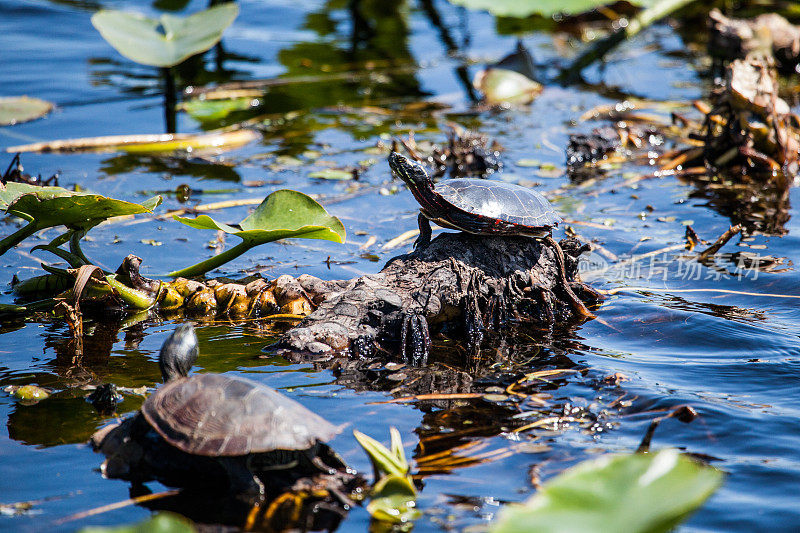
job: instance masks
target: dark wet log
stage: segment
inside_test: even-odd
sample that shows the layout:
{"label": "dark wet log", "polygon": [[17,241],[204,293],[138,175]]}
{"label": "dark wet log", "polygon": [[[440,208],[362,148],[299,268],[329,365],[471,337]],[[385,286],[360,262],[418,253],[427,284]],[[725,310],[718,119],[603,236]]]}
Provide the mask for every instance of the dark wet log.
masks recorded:
{"label": "dark wet log", "polygon": [[[568,296],[560,286],[556,257],[553,249],[540,240],[522,237],[495,237],[475,236],[463,233],[447,233],[435,238],[427,248],[391,259],[380,273],[350,280],[326,282],[310,276],[301,276],[298,280],[318,306],[314,312],[282,337],[277,346],[283,354],[313,354],[320,358],[345,353],[358,357],[370,357],[377,354],[417,363],[425,363],[429,331],[445,331],[453,337],[466,340],[472,351],[479,346],[485,332],[502,330],[505,324],[519,321],[546,327],[575,318]],[[577,280],[577,256],[586,250],[574,238],[561,242],[565,257],[565,270],[572,289],[583,300],[590,304],[599,301],[599,294]]]}

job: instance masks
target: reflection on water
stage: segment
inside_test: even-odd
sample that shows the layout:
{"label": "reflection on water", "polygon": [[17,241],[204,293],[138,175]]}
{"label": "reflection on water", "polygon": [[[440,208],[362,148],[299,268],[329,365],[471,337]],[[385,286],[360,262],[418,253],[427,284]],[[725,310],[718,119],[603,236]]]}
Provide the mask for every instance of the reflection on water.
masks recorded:
{"label": "reflection on water", "polygon": [[[670,26],[657,26],[610,58],[602,70],[586,70],[587,82],[577,87],[547,86],[538,100],[523,109],[471,111],[473,60],[496,61],[515,47],[519,35],[538,61],[557,56],[564,33],[575,27],[537,19],[514,21],[461,10],[443,1],[375,2],[242,2],[242,14],[219,47],[182,65],[177,74],[179,86],[258,82],[258,105],[200,122],[180,112],[178,129],[195,132],[249,119],[265,140],[220,156],[157,158],[137,155],[31,154],[25,158],[26,172],[48,176],[61,169],[64,183],[135,202],[186,181],[192,189],[225,190],[219,200],[253,199],[284,186],[337,201],[326,206],[348,226],[348,245],[294,241],[257,249],[213,275],[241,276],[241,271],[265,271],[270,275],[307,273],[331,280],[376,272],[386,260],[407,249],[383,249],[385,242],[416,227],[417,204],[399,183],[392,181],[376,143],[414,131],[417,142],[445,142],[448,120],[485,134],[502,144],[504,169],[496,176],[551,192],[572,229],[617,258],[653,252],[662,268],[660,249],[682,244],[686,223],[711,240],[734,222],[745,224],[748,237],[729,243],[713,263],[696,263],[697,278],[600,274],[591,281],[597,288],[650,287],[610,298],[596,320],[572,330],[541,331],[520,326],[511,340],[487,343],[477,358],[467,361],[457,339],[437,338],[436,365],[425,371],[377,361],[345,361],[333,366],[311,360],[289,361],[262,351],[281,331],[258,323],[208,322],[200,324],[200,371],[240,373],[279,389],[346,430],[332,444],[350,464],[367,473],[371,466],[348,431],[356,428],[379,439],[398,426],[421,488],[419,504],[424,514],[415,531],[462,528],[487,521],[506,502],[524,499],[535,485],[580,460],[603,451],[634,451],[654,418],[679,405],[690,404],[699,415],[690,425],[667,419],[655,433],[652,447],[672,446],[715,458],[729,474],[724,488],[690,521],[690,528],[718,531],[792,530],[800,521],[793,490],[800,481],[798,414],[799,313],[794,299],[778,297],[797,293],[798,223],[790,208],[800,202],[795,189],[775,191],[708,183],[682,184],[670,176],[626,185],[627,173],[648,171],[647,164],[610,170],[602,181],[576,186],[540,165],[562,168],[569,133],[589,130],[595,125],[573,123],[577,116],[610,98],[633,95],[687,101],[700,97],[707,82],[691,49]],[[64,322],[50,320],[0,323],[0,386],[37,384],[55,391],[49,399],[27,406],[0,394],[0,412],[9,434],[0,438],[0,502],[51,499],[34,505],[32,514],[0,518],[0,530],[47,530],[54,519],[131,497],[128,484],[104,479],[95,471],[101,460],[80,443],[107,421],[84,398],[88,387],[111,381],[123,389],[122,417],[140,408],[142,396],[124,389],[159,386],[157,350],[175,324],[153,316],[139,322],[120,316],[87,316],[86,336],[80,358]],[[0,62],[9,88],[55,100],[61,109],[44,120],[0,130],[0,147],[56,138],[160,131],[162,123],[159,73],[121,59],[95,32],[87,19],[99,5],[91,2],[0,2],[7,23],[0,37]],[[214,253],[205,246],[212,237],[160,219],[107,225],[93,229],[84,251],[105,265],[117,265],[128,252],[140,255],[152,276]],[[199,494],[147,504],[180,511],[207,523],[244,524],[242,511],[235,502],[205,502]],[[2,258],[2,280],[39,274],[41,256],[30,248],[57,235],[48,231]],[[140,520],[150,509],[133,506],[59,526],[63,530]],[[358,182],[309,179],[310,168],[357,167],[370,159]],[[370,521],[365,509],[356,506],[342,521],[336,512],[318,526],[363,532]],[[206,1],[158,0],[152,3],[116,2],[113,7],[191,11],[206,7]],[[752,260],[752,254],[774,258],[741,276],[718,276]],[[219,212],[219,220],[242,220],[249,208],[236,206]],[[186,207],[173,195],[168,195],[161,212]],[[727,293],[676,292],[696,288],[735,291]],[[289,167],[278,156],[294,156],[300,163]],[[134,493],[163,490],[155,483]],[[418,102],[430,94],[438,105]]]}

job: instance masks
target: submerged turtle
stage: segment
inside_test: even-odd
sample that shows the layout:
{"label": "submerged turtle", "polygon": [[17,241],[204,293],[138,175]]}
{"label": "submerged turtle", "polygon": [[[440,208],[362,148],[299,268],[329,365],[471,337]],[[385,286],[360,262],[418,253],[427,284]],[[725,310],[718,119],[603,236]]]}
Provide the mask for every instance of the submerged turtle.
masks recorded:
{"label": "submerged turtle", "polygon": [[185,324],[177,327],[161,348],[159,362],[165,384],[145,400],[140,412],[120,424],[101,429],[91,439],[94,448],[108,456],[101,469],[106,476],[140,482],[156,479],[167,485],[182,487],[227,488],[231,493],[259,501],[265,495],[265,486],[283,486],[300,477],[347,472],[347,467],[334,451],[324,443],[338,433],[339,429],[295,401],[266,386],[242,377],[214,374],[187,375],[198,356],[198,342],[192,325]]}
{"label": "submerged turtle", "polygon": [[584,317],[595,317],[572,290],[566,277],[563,252],[560,246],[552,237],[552,230],[562,220],[545,197],[534,190],[506,182],[480,179],[453,179],[440,182],[435,185],[422,165],[393,151],[389,156],[389,165],[394,174],[405,182],[420,205],[418,220],[420,235],[415,245],[421,249],[430,243],[431,235],[430,220],[443,227],[478,235],[518,235],[540,238],[554,250],[561,285],[576,313]]}

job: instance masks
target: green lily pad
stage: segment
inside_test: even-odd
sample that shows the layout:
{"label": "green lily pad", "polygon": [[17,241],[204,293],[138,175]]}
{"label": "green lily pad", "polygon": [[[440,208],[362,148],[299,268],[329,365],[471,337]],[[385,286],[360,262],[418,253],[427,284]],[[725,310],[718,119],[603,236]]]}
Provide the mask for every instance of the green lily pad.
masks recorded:
{"label": "green lily pad", "polygon": [[161,203],[161,196],[154,197],[140,204],[109,198],[101,195],[71,191],[60,187],[44,187],[12,182],[4,185],[0,183],[0,208],[13,215],[28,220],[29,224],[0,241],[0,255],[37,231],[45,228],[63,225],[73,230],[88,230],[103,221],[116,216],[131,215],[150,212]]}
{"label": "green lily pad", "polygon": [[416,491],[408,476],[390,475],[381,479],[375,484],[367,509],[371,516],[380,521],[398,524],[405,524],[417,518],[422,514],[416,508]]}
{"label": "green lily pad", "polygon": [[125,57],[141,64],[159,67],[172,67],[192,56],[210,49],[220,40],[224,31],[238,15],[239,9],[237,3],[225,3],[186,17],[164,14],[158,19],[153,19],[140,14],[114,10],[100,10],[92,16],[92,23],[106,41]]}
{"label": "green lily pad", "polygon": [[39,228],[63,225],[71,228],[86,229],[112,217],[150,212],[161,203],[161,196],[156,196],[140,204],[119,200],[95,194],[74,192],[60,187],[43,187],[19,183],[10,183],[0,187],[0,208],[4,208],[9,213],[35,222]]}
{"label": "green lily pad", "polygon": [[193,118],[201,123],[206,122],[218,121],[223,119],[233,112],[250,109],[258,100],[250,97],[240,97],[242,98],[218,99],[202,99],[198,98],[185,101],[179,105],[179,109],[185,111]]}
{"label": "green lily pad", "polygon": [[681,455],[677,450],[669,449],[654,454],[610,455],[581,463],[547,482],[540,491],[523,504],[504,509],[490,529],[490,533],[572,532],[576,531],[646,533],[670,531],[696,509],[720,486],[723,475],[719,470],[698,463]]}
{"label": "green lily pad", "polygon": [[229,261],[255,246],[286,238],[320,239],[341,243],[345,242],[347,232],[339,219],[328,214],[324,208],[310,197],[300,192],[289,190],[279,190],[269,195],[253,212],[236,226],[218,222],[205,214],[192,219],[175,215],[174,219],[193,228],[223,231],[241,238],[242,242],[230,249],[196,265],[169,274],[172,276],[182,276],[186,277],[200,275]]}
{"label": "green lily pad", "polygon": [[[454,4],[463,6],[470,9],[487,11],[496,16],[513,17],[521,18],[536,14],[547,17],[561,13],[570,15],[583,13],[599,7],[615,3],[611,0],[449,0]],[[630,4],[641,5],[648,5],[654,0],[629,0]]]}
{"label": "green lily pad", "polygon": [[94,526],[82,528],[78,533],[194,533],[196,529],[191,522],[179,515],[167,512],[162,512],[142,522],[136,524],[106,527],[102,526]]}
{"label": "green lily pad", "polygon": [[49,113],[53,109],[53,104],[44,100],[23,96],[16,96],[12,97],[0,97],[0,126],[12,125],[37,119]]}
{"label": "green lily pad", "polygon": [[33,385],[26,385],[22,386],[9,386],[4,389],[15,398],[24,402],[34,403],[49,397],[50,393],[44,388]]}
{"label": "green lily pad", "polygon": [[314,179],[337,180],[349,180],[353,179],[353,172],[345,170],[337,169],[324,169],[322,170],[313,172],[308,175],[308,177]]}

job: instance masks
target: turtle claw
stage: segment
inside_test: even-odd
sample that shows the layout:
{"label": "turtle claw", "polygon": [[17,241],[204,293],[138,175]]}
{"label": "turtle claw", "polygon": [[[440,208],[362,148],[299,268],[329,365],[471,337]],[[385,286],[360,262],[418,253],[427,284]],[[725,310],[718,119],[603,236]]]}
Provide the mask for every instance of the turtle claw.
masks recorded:
{"label": "turtle claw", "polygon": [[431,342],[427,320],[421,312],[417,310],[404,313],[401,335],[401,350],[404,363],[422,366],[427,363]]}

